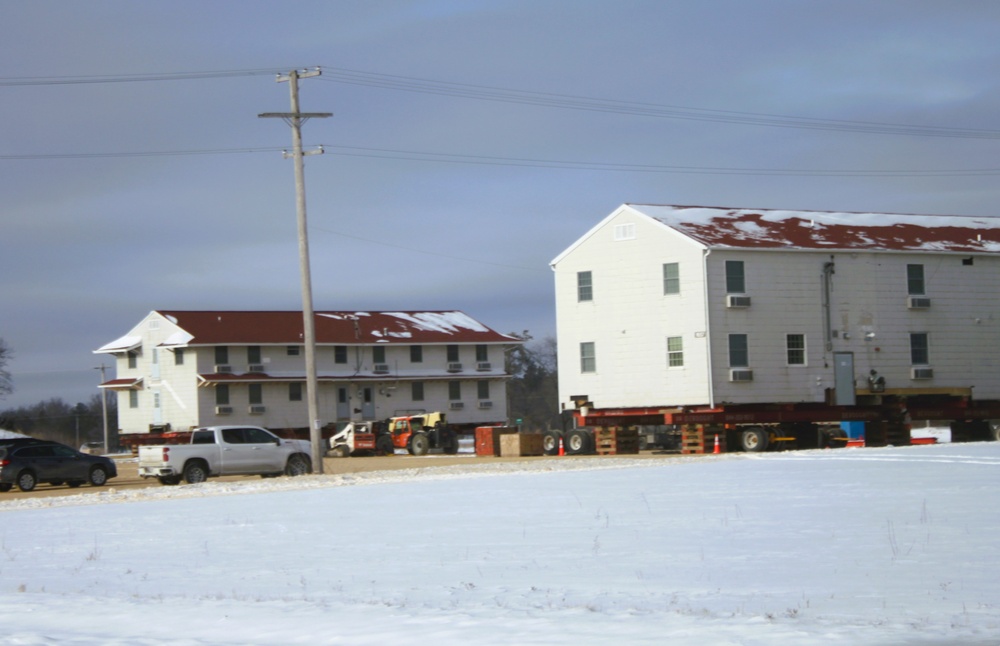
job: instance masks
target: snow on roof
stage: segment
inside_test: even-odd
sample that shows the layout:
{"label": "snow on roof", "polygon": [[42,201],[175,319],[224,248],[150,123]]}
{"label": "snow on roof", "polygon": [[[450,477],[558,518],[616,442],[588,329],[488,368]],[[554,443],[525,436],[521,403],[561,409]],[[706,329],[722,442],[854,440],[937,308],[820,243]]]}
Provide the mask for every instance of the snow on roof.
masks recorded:
{"label": "snow on roof", "polygon": [[[461,311],[354,312],[348,311],[316,311],[316,342],[322,344],[359,344],[402,342],[418,344],[449,343],[520,343],[519,339],[494,331]],[[303,343],[302,311],[156,311],[181,329],[171,335],[161,344],[165,346],[189,345],[280,344],[294,345]],[[114,352],[141,341],[140,337],[124,337],[101,348],[98,352]]]}
{"label": "snow on roof", "polygon": [[125,335],[109,343],[92,352],[95,353],[115,353],[126,352],[141,346],[142,338],[138,336],[133,336]]}
{"label": "snow on roof", "polygon": [[628,208],[653,219],[709,247],[773,249],[838,249],[904,251],[934,251],[968,253],[1000,253],[1000,218],[984,217],[776,210],[714,207],[628,204]]}

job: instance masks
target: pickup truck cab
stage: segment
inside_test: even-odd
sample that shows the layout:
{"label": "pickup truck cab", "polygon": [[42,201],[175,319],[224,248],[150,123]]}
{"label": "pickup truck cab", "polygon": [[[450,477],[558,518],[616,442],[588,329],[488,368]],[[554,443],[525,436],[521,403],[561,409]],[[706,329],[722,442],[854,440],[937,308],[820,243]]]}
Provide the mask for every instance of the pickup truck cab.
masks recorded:
{"label": "pickup truck cab", "polygon": [[174,485],[184,481],[191,484],[202,482],[208,478],[226,475],[259,475],[266,477],[303,475],[312,472],[309,441],[283,439],[263,428],[251,426],[215,426],[195,429],[192,433],[190,444],[139,446],[138,473],[143,478],[155,477],[164,485]]}

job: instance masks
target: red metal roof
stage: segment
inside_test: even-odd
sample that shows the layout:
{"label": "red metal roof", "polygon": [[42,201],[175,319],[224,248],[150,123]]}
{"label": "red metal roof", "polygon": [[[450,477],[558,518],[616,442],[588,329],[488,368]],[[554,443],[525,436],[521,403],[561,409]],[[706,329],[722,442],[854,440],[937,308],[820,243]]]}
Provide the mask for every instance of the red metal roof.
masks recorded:
{"label": "red metal roof", "polygon": [[[343,345],[380,343],[395,344],[436,344],[521,343],[516,338],[494,331],[460,311],[401,312],[339,312],[323,311],[315,313],[315,331],[317,344]],[[301,311],[190,311],[158,310],[157,312],[190,334],[192,338],[179,341],[175,345],[259,345],[278,344],[296,345],[303,343],[303,317]]]}
{"label": "red metal roof", "polygon": [[838,250],[931,251],[965,253],[1000,253],[1000,218],[959,216],[945,216],[836,212],[739,209],[715,207],[628,204],[631,209],[650,217],[708,247],[725,248]]}

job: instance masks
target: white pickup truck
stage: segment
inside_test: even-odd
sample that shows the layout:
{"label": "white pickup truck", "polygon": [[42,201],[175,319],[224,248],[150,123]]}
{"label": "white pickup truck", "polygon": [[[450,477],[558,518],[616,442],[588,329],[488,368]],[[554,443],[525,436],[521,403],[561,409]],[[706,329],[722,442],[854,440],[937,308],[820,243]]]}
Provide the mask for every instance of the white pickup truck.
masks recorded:
{"label": "white pickup truck", "polygon": [[143,478],[156,477],[163,485],[175,485],[181,482],[200,483],[211,477],[227,475],[259,475],[266,477],[303,475],[312,472],[309,441],[283,439],[260,427],[246,426],[214,426],[195,429],[192,433],[190,444],[139,446],[138,473]]}

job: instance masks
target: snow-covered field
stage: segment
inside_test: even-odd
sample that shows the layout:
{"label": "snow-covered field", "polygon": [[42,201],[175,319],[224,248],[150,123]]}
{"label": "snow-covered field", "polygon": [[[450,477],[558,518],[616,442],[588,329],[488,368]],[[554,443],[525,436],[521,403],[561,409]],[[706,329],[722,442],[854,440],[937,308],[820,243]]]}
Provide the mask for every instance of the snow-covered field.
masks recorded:
{"label": "snow-covered field", "polygon": [[979,443],[647,460],[620,458],[556,458],[513,465],[484,458],[473,467],[243,481],[92,494],[0,502],[0,644],[682,644],[890,644],[895,645],[1000,644],[1000,443]]}

